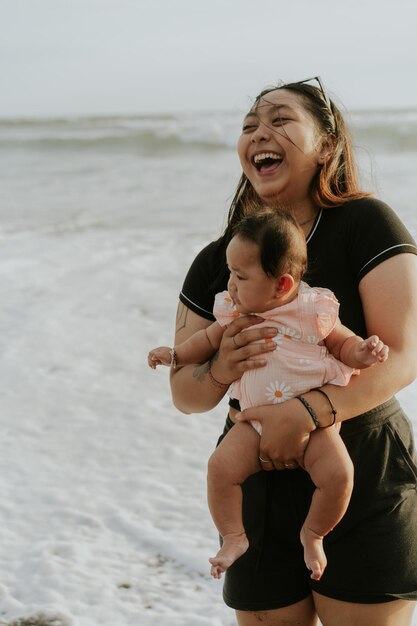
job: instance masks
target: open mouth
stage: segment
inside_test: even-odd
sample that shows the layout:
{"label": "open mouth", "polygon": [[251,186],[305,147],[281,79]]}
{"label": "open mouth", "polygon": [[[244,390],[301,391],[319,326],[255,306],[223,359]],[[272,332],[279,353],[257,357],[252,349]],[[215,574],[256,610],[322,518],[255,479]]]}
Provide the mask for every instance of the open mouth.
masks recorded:
{"label": "open mouth", "polygon": [[264,152],[266,153],[261,153],[254,156],[252,160],[254,165],[258,171],[263,171],[280,164],[284,158],[282,156],[276,153],[272,152]]}

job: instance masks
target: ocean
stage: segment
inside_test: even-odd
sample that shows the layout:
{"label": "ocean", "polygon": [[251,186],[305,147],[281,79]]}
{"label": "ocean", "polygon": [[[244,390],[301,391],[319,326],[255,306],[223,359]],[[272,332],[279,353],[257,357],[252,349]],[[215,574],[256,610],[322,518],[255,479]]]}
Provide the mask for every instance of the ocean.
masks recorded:
{"label": "ocean", "polygon": [[[152,116],[148,115],[54,119],[0,120],[0,159],[2,175],[0,214],[2,231],[72,225],[93,222],[161,227],[160,218],[181,228],[184,224],[196,224],[200,227],[214,227],[217,233],[240,171],[235,152],[242,116],[240,111],[230,112],[188,113]],[[389,202],[408,223],[415,230],[416,218],[412,208],[416,187],[415,176],[417,148],[417,110],[394,111],[364,111],[351,114],[348,118],[363,175],[364,186]]]}
{"label": "ocean", "polygon": [[[0,387],[2,436],[0,450],[0,624],[51,626],[160,626],[233,626],[233,612],[222,604],[220,583],[210,578],[207,558],[217,550],[217,536],[207,510],[205,491],[206,462],[224,422],[225,402],[208,414],[185,416],[172,409],[167,369],[149,370],[145,359],[151,346],[172,343],[175,313],[183,277],[197,250],[222,231],[240,171],[235,149],[243,112],[237,111],[149,115],[0,120],[0,298]],[[363,186],[392,206],[417,238],[417,213],[413,207],[417,191],[417,111],[355,111],[348,117],[362,173]],[[416,429],[417,382],[398,394]]]}

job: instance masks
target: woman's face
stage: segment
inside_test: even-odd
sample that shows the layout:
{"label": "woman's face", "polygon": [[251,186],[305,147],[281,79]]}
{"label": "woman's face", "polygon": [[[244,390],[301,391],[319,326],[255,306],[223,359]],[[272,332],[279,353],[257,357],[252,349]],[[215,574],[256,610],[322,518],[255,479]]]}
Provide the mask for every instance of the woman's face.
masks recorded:
{"label": "woman's face", "polygon": [[318,133],[316,125],[311,115],[304,107],[301,99],[290,90],[278,89],[267,93],[254,108],[246,115],[238,145],[238,153],[243,170],[258,195],[265,200],[277,200],[293,207],[311,205],[309,190],[311,182],[317,171],[322,151],[322,141]]}

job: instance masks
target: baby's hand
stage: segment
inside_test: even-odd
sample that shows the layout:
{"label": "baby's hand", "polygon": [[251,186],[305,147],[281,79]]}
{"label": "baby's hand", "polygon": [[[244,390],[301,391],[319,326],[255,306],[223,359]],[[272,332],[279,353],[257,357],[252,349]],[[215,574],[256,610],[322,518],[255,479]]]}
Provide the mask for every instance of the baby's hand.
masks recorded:
{"label": "baby's hand", "polygon": [[389,348],[376,335],[372,335],[360,344],[357,351],[357,360],[366,365],[371,365],[377,362],[383,363],[388,358]]}
{"label": "baby's hand", "polygon": [[148,355],[148,364],[152,369],[156,369],[157,365],[164,365],[168,366],[171,365],[171,349],[168,347],[159,347],[150,351]]}

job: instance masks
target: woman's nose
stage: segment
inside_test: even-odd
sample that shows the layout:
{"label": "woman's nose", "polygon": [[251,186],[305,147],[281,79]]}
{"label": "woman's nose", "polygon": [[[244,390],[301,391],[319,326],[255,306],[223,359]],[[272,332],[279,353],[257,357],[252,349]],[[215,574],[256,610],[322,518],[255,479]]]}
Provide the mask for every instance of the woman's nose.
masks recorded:
{"label": "woman's nose", "polygon": [[251,137],[251,141],[255,143],[255,142],[265,140],[265,141],[269,139],[271,135],[271,131],[269,127],[261,121],[259,124],[253,132]]}

